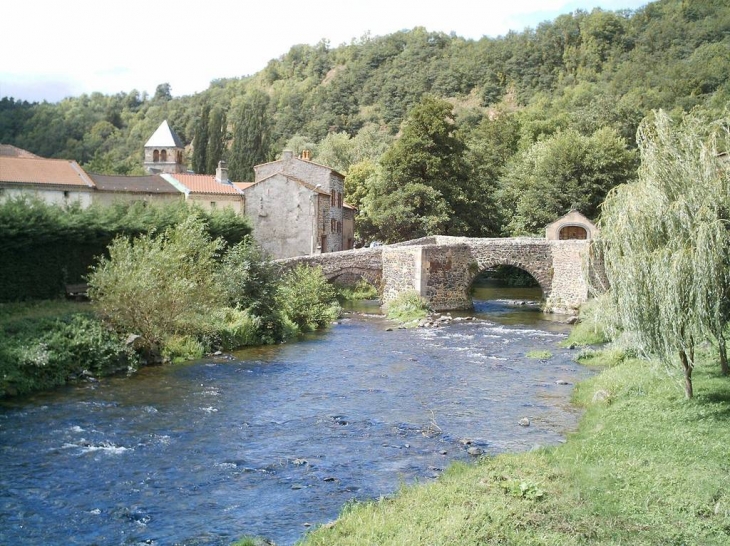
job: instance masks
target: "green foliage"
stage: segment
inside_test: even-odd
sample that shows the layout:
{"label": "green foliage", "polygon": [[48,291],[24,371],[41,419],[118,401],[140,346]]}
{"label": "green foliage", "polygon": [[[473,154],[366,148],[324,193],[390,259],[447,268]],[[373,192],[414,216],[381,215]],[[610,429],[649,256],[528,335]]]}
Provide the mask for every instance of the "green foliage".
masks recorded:
{"label": "green foliage", "polygon": [[413,322],[426,317],[430,310],[429,303],[415,291],[406,291],[401,293],[387,304],[386,309],[387,317],[392,320],[396,320],[405,323]]}
{"label": "green foliage", "polygon": [[381,159],[383,174],[381,182],[376,188],[371,207],[373,221],[388,242],[411,239],[421,236],[443,233],[457,234],[463,232],[462,217],[468,200],[466,188],[467,178],[466,166],[463,157],[465,145],[456,133],[453,106],[448,102],[426,95],[409,113],[401,137]]}
{"label": "green foliage", "polygon": [[703,340],[715,338],[720,345],[723,371],[727,372],[724,332],[730,318],[728,299],[730,292],[730,234],[727,228],[730,217],[730,167],[719,155],[718,138],[722,150],[728,141],[728,120],[710,123],[700,114],[688,114],[675,122],[661,110],[642,124],[638,135],[642,160],[638,182],[619,187],[609,195],[603,206],[601,239],[612,301],[620,328],[634,334],[641,349],[656,356],[667,365],[674,365],[678,359],[684,371],[686,396],[693,397],[692,374],[695,349]]}
{"label": "green foliage", "polygon": [[193,147],[192,166],[194,171],[199,174],[211,174],[208,170],[208,162],[207,151],[209,139],[208,131],[209,127],[210,106],[206,103],[204,103],[200,113],[200,117],[196,124],[193,142]]}
{"label": "green foliage", "polygon": [[626,143],[611,130],[601,129],[588,138],[573,130],[562,131],[536,143],[513,159],[501,180],[501,201],[503,210],[511,219],[505,227],[507,233],[514,235],[539,234],[549,223],[573,209],[578,210],[590,218],[597,218],[599,205],[610,189],[633,178],[635,166],[634,154],[627,149]]}
{"label": "green foliage", "polygon": [[360,279],[354,287],[348,286],[337,286],[337,296],[340,301],[350,301],[371,300],[378,299],[380,295],[377,288],[364,279]]}
{"label": "green foliage", "polygon": [[257,329],[257,338],[264,343],[276,343],[285,339],[286,334],[277,298],[280,267],[269,259],[258,244],[248,236],[246,239],[229,250],[224,257],[222,264],[218,272],[218,282],[225,294],[228,306],[243,311],[256,322]]}
{"label": "green foliage", "polygon": [[163,231],[193,214],[204,219],[206,229],[213,238],[221,237],[229,244],[235,244],[251,231],[247,220],[228,209],[207,212],[189,206],[183,202],[161,206],[147,206],[141,202],[83,209],[77,206],[64,208],[29,199],[10,199],[0,204],[0,253],[4,258],[0,263],[0,301],[53,298],[64,294],[64,284],[81,283],[96,257],[105,255],[107,247],[116,236],[132,237],[155,231]]}
{"label": "green foliage", "polygon": [[192,216],[159,235],[142,235],[133,240],[118,238],[109,246],[109,258],[101,257],[88,277],[89,295],[101,314],[117,331],[140,335],[147,350],[159,350],[168,336],[196,335],[207,330],[208,316],[216,309],[223,306],[224,297],[215,275],[217,261],[223,246],[222,240],[211,240],[205,231],[203,221]]}
{"label": "green foliage", "polygon": [[87,375],[96,376],[106,375],[137,366],[137,357],[121,338],[88,313],[77,313],[63,306],[44,306],[39,314],[37,309],[30,309],[28,305],[16,305],[14,309],[5,311],[0,327],[0,396],[14,395],[52,388]]}
{"label": "green foliage", "polygon": [[267,111],[269,103],[268,95],[258,90],[254,90],[247,94],[239,108],[234,127],[234,137],[230,152],[229,175],[232,180],[241,181],[254,181],[254,176],[253,166],[266,161],[269,156],[269,124]]}
{"label": "green foliage", "polygon": [[553,355],[551,351],[545,350],[534,350],[526,353],[526,357],[531,359],[546,360],[550,359]]}
{"label": "green foliage", "polygon": [[322,272],[321,268],[311,268],[303,265],[299,265],[284,274],[278,287],[277,296],[278,305],[284,315],[302,332],[312,331],[326,326],[339,317],[341,310],[336,299],[336,292],[334,286],[328,283]]}

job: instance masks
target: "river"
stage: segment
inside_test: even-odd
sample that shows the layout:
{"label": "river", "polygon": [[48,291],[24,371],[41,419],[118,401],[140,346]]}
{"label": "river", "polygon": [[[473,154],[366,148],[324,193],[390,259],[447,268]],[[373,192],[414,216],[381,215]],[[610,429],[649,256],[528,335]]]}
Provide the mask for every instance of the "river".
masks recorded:
{"label": "river", "polygon": [[[146,368],[128,378],[116,377],[62,388],[52,392],[5,401],[0,406],[0,544],[197,545],[227,544],[244,535],[263,535],[281,545],[293,544],[311,527],[334,519],[345,503],[392,494],[401,484],[433,480],[451,461],[472,459],[466,450],[476,447],[491,455],[559,443],[576,424],[580,413],[568,403],[573,384],[590,373],[572,361],[575,352],[557,347],[568,331],[565,325],[528,307],[504,301],[477,302],[473,321],[458,321],[440,328],[401,330],[366,309],[347,314],[332,328],[294,343],[249,349],[188,364]],[[539,299],[539,292],[513,289],[508,298]],[[548,350],[554,355],[545,361],[525,357],[531,350]],[[486,289],[476,297],[491,298],[496,294]],[[528,428],[517,424],[525,416],[532,422]]]}

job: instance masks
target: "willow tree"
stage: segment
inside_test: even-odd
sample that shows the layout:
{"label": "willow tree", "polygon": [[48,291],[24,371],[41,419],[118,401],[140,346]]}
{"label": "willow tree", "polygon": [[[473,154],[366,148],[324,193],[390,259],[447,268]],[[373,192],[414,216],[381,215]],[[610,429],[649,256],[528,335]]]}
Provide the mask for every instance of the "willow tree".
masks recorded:
{"label": "willow tree", "polygon": [[730,294],[730,209],[728,164],[718,152],[718,137],[726,139],[726,124],[719,122],[709,125],[698,115],[689,113],[676,123],[662,110],[643,121],[637,134],[641,161],[637,182],[620,186],[611,191],[603,205],[601,231],[607,275],[611,286],[610,293],[622,327],[636,335],[642,349],[669,365],[679,360],[683,369],[685,394],[690,399],[693,395],[692,376],[695,348],[702,341],[713,338],[718,342],[723,373],[728,373],[724,332],[730,317],[727,301]]}

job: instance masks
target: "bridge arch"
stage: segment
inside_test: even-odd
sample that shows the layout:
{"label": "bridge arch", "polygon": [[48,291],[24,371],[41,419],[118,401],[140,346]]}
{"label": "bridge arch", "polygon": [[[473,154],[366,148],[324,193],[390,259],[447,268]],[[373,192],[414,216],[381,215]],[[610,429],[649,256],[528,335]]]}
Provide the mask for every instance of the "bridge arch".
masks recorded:
{"label": "bridge arch", "polygon": [[538,268],[531,264],[526,264],[520,260],[498,259],[491,261],[487,261],[483,264],[478,262],[480,267],[471,278],[468,286],[471,287],[479,276],[485,272],[496,268],[500,266],[508,266],[516,268],[529,274],[536,282],[542,292],[542,298],[546,300],[549,296],[552,288],[552,277],[547,274],[543,268]]}

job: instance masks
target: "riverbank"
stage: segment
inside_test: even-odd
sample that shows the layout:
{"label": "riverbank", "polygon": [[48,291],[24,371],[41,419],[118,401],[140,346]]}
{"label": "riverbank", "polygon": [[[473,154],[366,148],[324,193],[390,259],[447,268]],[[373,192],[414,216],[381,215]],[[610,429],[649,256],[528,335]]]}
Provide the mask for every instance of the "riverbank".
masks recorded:
{"label": "riverbank", "polygon": [[454,464],[435,483],[404,487],[395,497],[346,506],[338,520],[314,531],[302,540],[304,546],[381,544],[396,545],[448,544],[453,545],[511,544],[570,545],[587,544],[727,544],[730,540],[730,474],[728,464],[730,437],[730,380],[719,375],[719,368],[710,355],[704,355],[695,371],[696,397],[687,402],[679,379],[654,363],[628,357],[619,350],[583,352],[583,363],[604,368],[600,374],[579,384],[574,391],[574,403],[586,409],[578,430],[561,446],[519,454],[483,458],[476,464]]}

